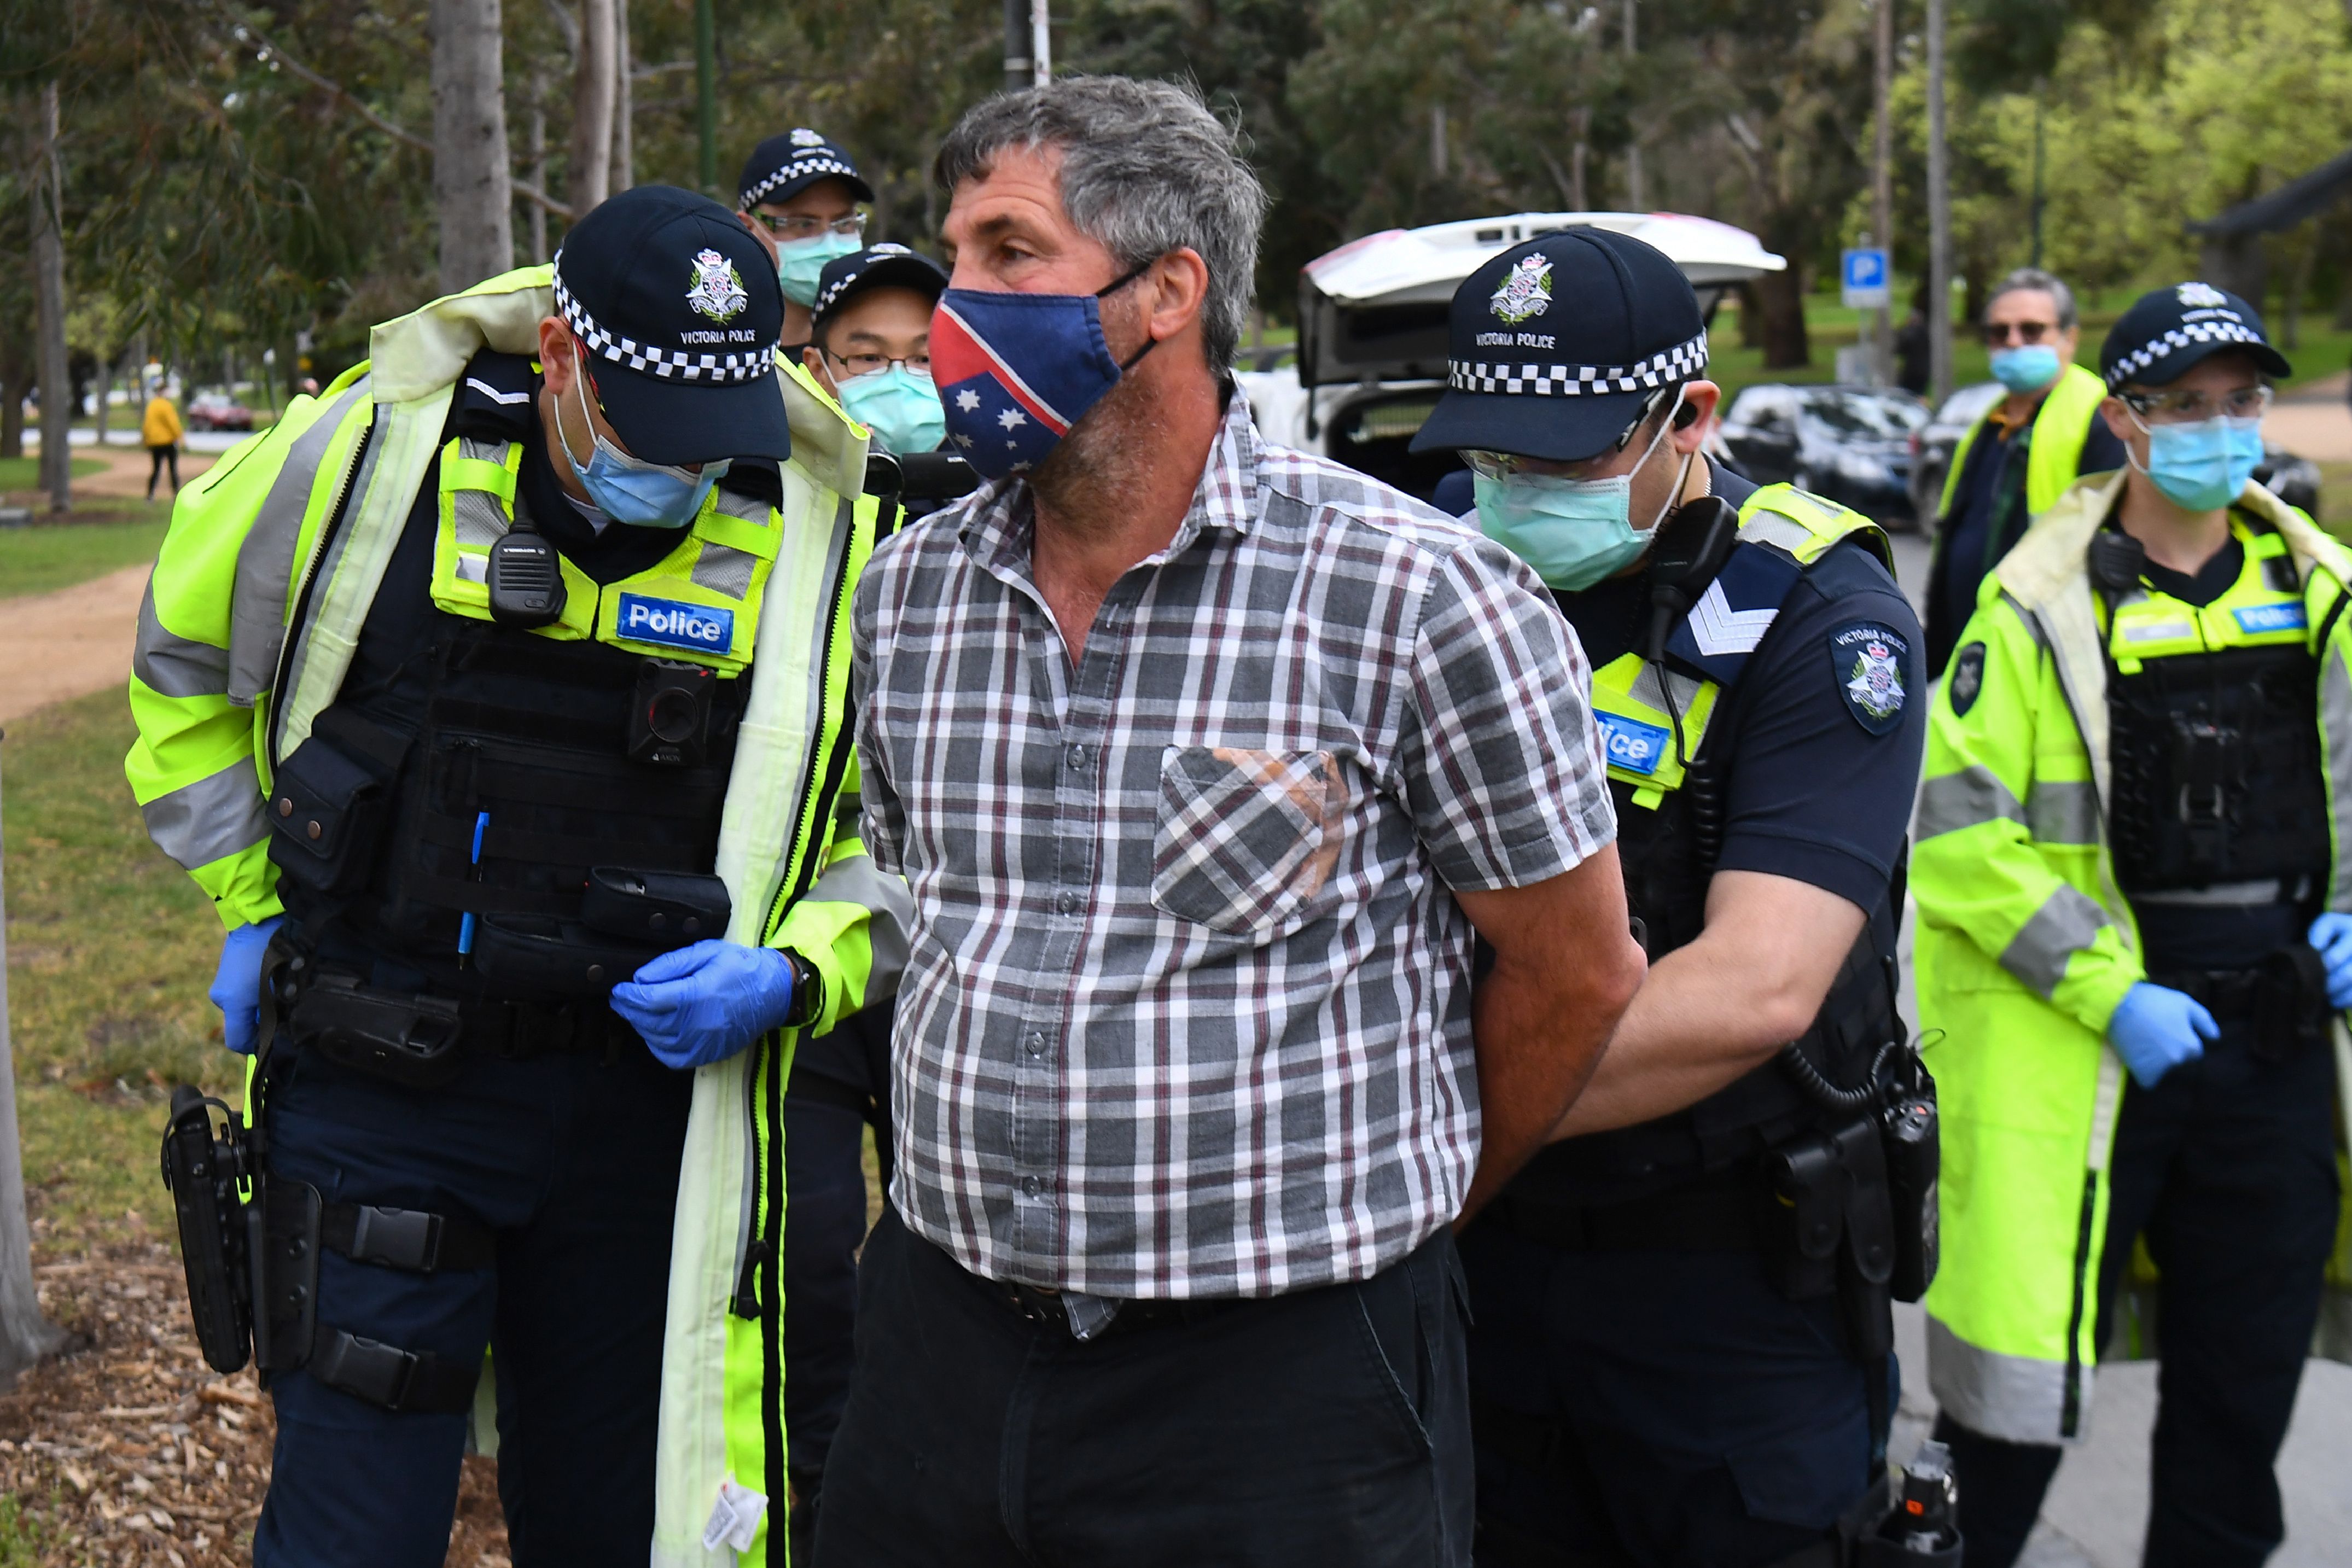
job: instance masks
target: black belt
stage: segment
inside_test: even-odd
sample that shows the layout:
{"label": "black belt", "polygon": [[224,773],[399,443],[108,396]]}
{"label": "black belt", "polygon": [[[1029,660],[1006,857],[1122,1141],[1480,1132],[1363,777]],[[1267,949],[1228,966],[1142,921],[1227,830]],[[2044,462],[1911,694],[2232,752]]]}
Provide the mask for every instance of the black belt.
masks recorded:
{"label": "black belt", "polygon": [[1568,1251],[1756,1250],[1766,1244],[1757,1218],[1758,1195],[1744,1189],[1709,1188],[1672,1192],[1608,1205],[1571,1206],[1506,1193],[1496,1199],[1488,1212],[1494,1221],[1515,1234]]}
{"label": "black belt", "polygon": [[[1111,1320],[1092,1337],[1096,1340],[1147,1329],[1198,1322],[1224,1314],[1251,1302],[1249,1298],[1220,1298],[1213,1299],[1121,1299]],[[1013,1281],[996,1281],[974,1274],[971,1276],[992,1297],[1034,1325],[1064,1340],[1076,1341],[1063,1292]]]}
{"label": "black belt", "polygon": [[460,998],[457,1004],[462,1025],[459,1046],[467,1052],[509,1060],[525,1060],[546,1055],[602,1055],[612,1061],[623,1049],[645,1049],[636,1030],[602,1001],[548,1003]]}

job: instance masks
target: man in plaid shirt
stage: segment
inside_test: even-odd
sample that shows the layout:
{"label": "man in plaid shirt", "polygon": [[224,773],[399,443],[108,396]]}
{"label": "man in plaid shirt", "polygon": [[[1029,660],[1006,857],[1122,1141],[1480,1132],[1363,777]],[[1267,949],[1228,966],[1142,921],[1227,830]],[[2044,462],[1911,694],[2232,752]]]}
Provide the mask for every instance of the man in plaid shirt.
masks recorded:
{"label": "man in plaid shirt", "polygon": [[[951,441],[992,484],[888,542],[859,584],[854,619],[866,843],[908,882],[916,909],[893,1052],[898,1174],[862,1267],[857,1375],[818,1513],[820,1564],[1468,1563],[1472,1491],[1460,1281],[1450,1229],[1538,1149],[1584,1082],[1638,980],[1584,656],[1538,581],[1509,552],[1358,473],[1262,444],[1226,372],[1249,302],[1263,194],[1224,127],[1178,87],[1081,77],[994,99],[968,114],[938,157],[956,269],[931,337]],[[1495,956],[1473,988],[1474,932]]]}

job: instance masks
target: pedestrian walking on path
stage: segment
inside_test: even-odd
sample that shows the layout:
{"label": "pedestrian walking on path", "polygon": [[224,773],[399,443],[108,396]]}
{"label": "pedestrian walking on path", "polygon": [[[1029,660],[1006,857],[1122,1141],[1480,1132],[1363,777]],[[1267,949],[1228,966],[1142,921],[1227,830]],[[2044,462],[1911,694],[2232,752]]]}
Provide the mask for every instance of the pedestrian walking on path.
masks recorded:
{"label": "pedestrian walking on path", "polygon": [[142,439],[151,456],[151,470],[147,483],[146,499],[153,500],[156,483],[169,465],[173,495],[177,496],[181,485],[177,459],[177,445],[184,433],[179,413],[160,382],[145,409],[142,423]]}

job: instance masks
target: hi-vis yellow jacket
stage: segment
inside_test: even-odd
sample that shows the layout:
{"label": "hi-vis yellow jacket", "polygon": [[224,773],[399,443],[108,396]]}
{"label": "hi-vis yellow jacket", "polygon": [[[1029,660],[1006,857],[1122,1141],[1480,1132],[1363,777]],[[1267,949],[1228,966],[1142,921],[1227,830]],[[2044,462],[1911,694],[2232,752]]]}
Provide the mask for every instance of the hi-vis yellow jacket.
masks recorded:
{"label": "hi-vis yellow jacket", "polygon": [[[2108,841],[2110,762],[2104,615],[2087,575],[2087,546],[2126,482],[2120,473],[2083,478],[2065,491],[1990,575],[1934,705],[1911,862],[1919,1020],[1942,1103],[1941,1268],[1927,1295],[1931,1382],[1940,1405],[1967,1427],[2011,1441],[2051,1444],[2084,1436],[2097,1347],[2092,1343],[2108,1197],[2106,1177],[2123,1088],[2123,1066],[2105,1040],[2110,1018],[2127,988],[2145,977],[2134,914],[2118,886]],[[2314,867],[2332,910],[2352,909],[2352,618],[2344,615],[2352,556],[2294,509],[2251,484],[2237,505],[2277,531],[2245,535],[2249,557],[2290,553],[2299,589],[2239,589],[2266,601],[2244,617],[2231,596],[2184,626],[2139,626],[2143,633],[2179,630],[2208,645],[2299,640],[2320,659],[2318,714],[2331,822],[2331,863]],[[2342,1360],[2352,1347],[2351,1272],[2340,1233],[2320,1335],[2323,1351]]]}
{"label": "hi-vis yellow jacket", "polygon": [[[261,809],[273,768],[299,746],[338,690],[415,496],[442,458],[445,555],[483,547],[473,533],[499,527],[499,465],[442,443],[455,386],[475,352],[535,353],[539,321],[552,311],[550,267],[497,277],[373,330],[371,359],[232,452],[181,496],[142,611],[130,696],[141,735],[126,767],[152,837],[206,891],[231,928],[279,912]],[[708,662],[736,672],[750,654],[750,691],[722,813],[716,867],[733,898],[730,940],[795,949],[823,974],[826,1007],[813,1033],[894,990],[904,958],[905,885],[877,872],[857,836],[858,779],[848,724],[849,598],[873,544],[873,506],[861,506],[866,435],[793,366],[778,380],[793,437],[779,508],[709,509],[658,570],[733,598],[755,630]],[[698,1070],[678,1191],[660,1398],[654,1568],[767,1563],[785,1504],[782,1366],[782,1090],[798,1031],[780,1030],[731,1060]],[[729,1478],[772,1503],[749,1551],[704,1550],[703,1532]],[[573,585],[582,614],[541,634],[627,643],[586,579]]]}
{"label": "hi-vis yellow jacket", "polygon": [[[2025,486],[2025,506],[2030,517],[2048,509],[2076,478],[2083,448],[2106,393],[2103,379],[2082,366],[2069,364],[2033,413]],[[1938,519],[1948,517],[1968,455],[1990,422],[1990,409],[1964,433],[1951,455],[1937,508]]]}

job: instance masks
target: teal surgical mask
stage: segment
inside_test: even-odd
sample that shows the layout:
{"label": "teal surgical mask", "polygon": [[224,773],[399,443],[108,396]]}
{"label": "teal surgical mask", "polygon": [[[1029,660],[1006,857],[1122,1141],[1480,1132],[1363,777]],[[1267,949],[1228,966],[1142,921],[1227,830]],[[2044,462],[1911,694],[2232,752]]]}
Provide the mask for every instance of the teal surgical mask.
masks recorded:
{"label": "teal surgical mask", "polygon": [[2045,388],[2060,375],[2061,362],[2054,348],[2042,344],[2032,344],[1992,350],[1989,357],[1991,374],[2010,392],[2021,394]]}
{"label": "teal surgical mask", "polygon": [[893,363],[881,370],[837,382],[839,401],[849,416],[868,427],[882,448],[896,455],[933,451],[940,445],[946,435],[944,410],[934,382],[929,377],[916,375],[902,364]]}
{"label": "teal surgical mask", "polygon": [[826,232],[806,240],[779,241],[776,246],[780,284],[787,298],[805,308],[814,306],[823,268],[834,259],[859,252],[863,244],[861,236]]}
{"label": "teal surgical mask", "polygon": [[1653,543],[1655,528],[1686,483],[1690,459],[1685,456],[1681,476],[1664,507],[1638,530],[1630,518],[1631,482],[1664,440],[1683,399],[1679,388],[1675,406],[1634,467],[1625,474],[1601,479],[1584,479],[1517,472],[1498,478],[1481,472],[1474,476],[1474,492],[1481,531],[1524,559],[1549,587],[1567,593],[1584,591],[1635,563]]}
{"label": "teal surgical mask", "polygon": [[2219,415],[2191,423],[2141,426],[2148,434],[2148,459],[2145,465],[2132,460],[2168,498],[2187,511],[2212,511],[2231,504],[2242,494],[2263,457],[2259,419],[2239,419]]}
{"label": "teal surgical mask", "polygon": [[590,461],[584,465],[572,456],[568,435],[557,424],[567,461],[595,507],[614,522],[635,527],[679,529],[691,526],[717,479],[728,471],[731,459],[703,463],[698,471],[648,463],[621,452],[601,434],[597,434],[588,414],[584,376],[575,365],[574,384],[579,387],[583,420],[592,433],[594,445]]}

